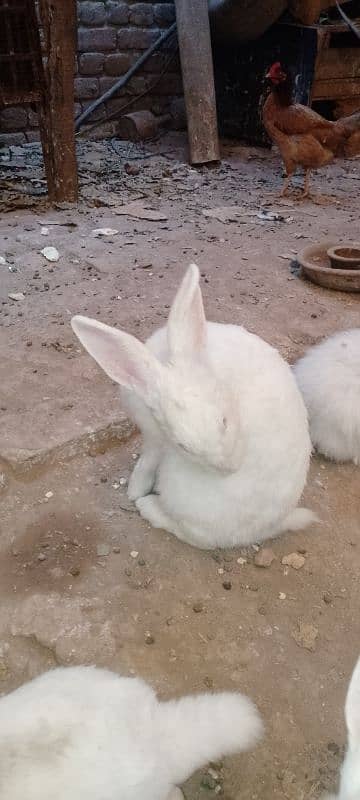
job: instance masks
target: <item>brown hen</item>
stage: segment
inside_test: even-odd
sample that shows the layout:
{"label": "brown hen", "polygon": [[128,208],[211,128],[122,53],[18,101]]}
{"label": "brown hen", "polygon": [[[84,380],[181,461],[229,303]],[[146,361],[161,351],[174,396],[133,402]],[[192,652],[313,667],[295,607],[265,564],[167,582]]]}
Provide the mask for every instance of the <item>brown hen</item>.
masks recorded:
{"label": "brown hen", "polygon": [[281,195],[285,195],[292,176],[299,165],[305,170],[305,176],[303,196],[309,196],[309,181],[310,171],[330,163],[337,156],[351,157],[360,154],[360,111],[348,117],[333,121],[328,121],[309,107],[292,102],[292,83],[290,75],[283,70],[280,62],[275,62],[265,77],[270,81],[271,91],[264,104],[263,111],[263,124],[270,138],[278,146],[285,165],[286,175]]}

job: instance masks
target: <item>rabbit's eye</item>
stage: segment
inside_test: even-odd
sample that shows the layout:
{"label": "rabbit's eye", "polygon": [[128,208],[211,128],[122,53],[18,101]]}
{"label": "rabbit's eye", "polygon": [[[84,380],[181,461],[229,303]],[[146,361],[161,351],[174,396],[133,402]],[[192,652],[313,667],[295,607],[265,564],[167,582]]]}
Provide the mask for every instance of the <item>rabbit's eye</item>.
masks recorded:
{"label": "rabbit's eye", "polygon": [[227,429],[227,424],[228,426],[227,420],[228,419],[224,416],[222,420],[222,423],[225,430]]}

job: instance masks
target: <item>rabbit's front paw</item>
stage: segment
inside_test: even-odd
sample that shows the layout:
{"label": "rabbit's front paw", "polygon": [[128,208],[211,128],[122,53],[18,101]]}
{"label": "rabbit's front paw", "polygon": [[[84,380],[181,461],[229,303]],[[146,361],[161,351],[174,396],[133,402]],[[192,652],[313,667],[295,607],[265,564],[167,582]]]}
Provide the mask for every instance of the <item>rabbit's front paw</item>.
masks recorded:
{"label": "rabbit's front paw", "polygon": [[128,492],[127,492],[129,500],[134,501],[149,494],[153,489],[155,478],[155,472],[153,468],[148,465],[142,456],[137,463],[133,471],[128,484]]}
{"label": "rabbit's front paw", "polygon": [[156,478],[156,472],[159,464],[160,456],[157,448],[147,448],[140,457],[133,470],[128,486],[128,498],[132,501],[137,501],[138,499],[150,494],[153,490]]}

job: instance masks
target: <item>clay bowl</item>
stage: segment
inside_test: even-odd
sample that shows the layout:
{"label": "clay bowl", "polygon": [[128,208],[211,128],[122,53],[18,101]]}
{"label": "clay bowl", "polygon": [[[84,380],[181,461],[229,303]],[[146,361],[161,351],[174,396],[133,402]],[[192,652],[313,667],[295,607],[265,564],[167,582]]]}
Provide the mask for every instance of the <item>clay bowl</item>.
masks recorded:
{"label": "clay bowl", "polygon": [[359,249],[360,245],[356,243],[338,242],[326,240],[317,244],[306,247],[298,256],[298,261],[302,268],[302,272],[313,282],[325,288],[349,292],[360,292],[360,268],[335,268],[331,266],[331,262],[328,254],[329,250],[338,249],[338,248],[347,250],[350,248]]}
{"label": "clay bowl", "polygon": [[360,269],[360,243],[352,242],[345,246],[341,245],[329,248],[327,254],[330,260],[332,268],[341,269]]}

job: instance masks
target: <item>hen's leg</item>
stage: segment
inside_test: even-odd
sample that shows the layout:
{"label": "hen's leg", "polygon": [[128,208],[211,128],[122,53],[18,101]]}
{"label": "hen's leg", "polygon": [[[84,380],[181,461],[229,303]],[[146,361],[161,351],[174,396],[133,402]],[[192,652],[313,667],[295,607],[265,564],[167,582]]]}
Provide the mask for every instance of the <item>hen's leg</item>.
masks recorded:
{"label": "hen's leg", "polygon": [[302,197],[305,198],[310,196],[309,184],[310,174],[310,169],[306,169],[305,172],[304,184]]}
{"label": "hen's leg", "polygon": [[287,175],[285,178],[284,182],[280,195],[280,197],[284,197],[287,193],[291,177],[291,175]]}

